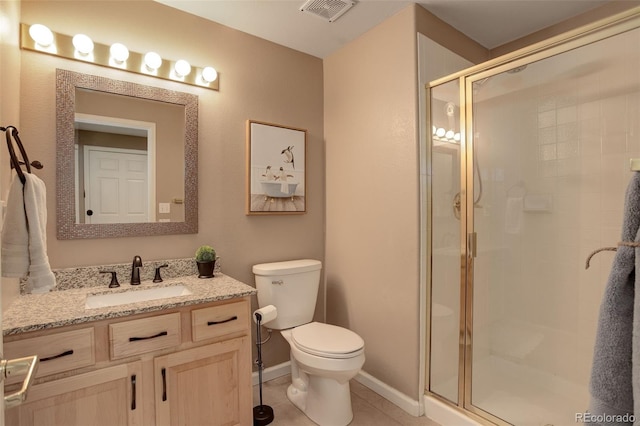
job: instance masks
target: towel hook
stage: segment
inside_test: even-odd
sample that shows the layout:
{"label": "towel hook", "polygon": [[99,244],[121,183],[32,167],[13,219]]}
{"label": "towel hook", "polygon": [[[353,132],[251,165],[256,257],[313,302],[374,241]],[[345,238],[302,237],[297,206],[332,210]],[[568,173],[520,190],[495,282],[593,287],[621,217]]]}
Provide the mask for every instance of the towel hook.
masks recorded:
{"label": "towel hook", "polygon": [[[20,139],[18,129],[14,126],[8,126],[6,127],[0,127],[0,130],[5,131],[7,145],[10,156],[10,162],[11,168],[15,168],[21,182],[24,184],[26,180],[21,165],[25,165],[28,173],[31,173],[31,165],[37,169],[42,169],[43,167],[42,163],[38,161],[29,162],[28,156]],[[12,143],[11,137],[12,135],[19,149],[23,161],[19,161]]]}

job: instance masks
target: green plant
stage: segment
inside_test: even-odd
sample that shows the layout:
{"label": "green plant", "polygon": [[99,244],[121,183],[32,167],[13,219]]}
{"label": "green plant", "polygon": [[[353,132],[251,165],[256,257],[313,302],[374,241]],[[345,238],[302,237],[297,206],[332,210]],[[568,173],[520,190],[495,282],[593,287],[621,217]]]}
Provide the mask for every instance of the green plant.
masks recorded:
{"label": "green plant", "polygon": [[199,247],[195,254],[196,261],[201,262],[207,262],[214,261],[216,257],[216,252],[211,246],[207,245],[202,245],[204,246]]}

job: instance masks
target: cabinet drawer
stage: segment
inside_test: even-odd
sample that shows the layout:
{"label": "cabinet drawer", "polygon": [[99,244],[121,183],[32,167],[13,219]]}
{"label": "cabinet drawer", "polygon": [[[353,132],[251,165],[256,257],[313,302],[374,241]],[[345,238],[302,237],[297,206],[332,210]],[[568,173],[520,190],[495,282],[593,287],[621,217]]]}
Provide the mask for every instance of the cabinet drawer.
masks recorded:
{"label": "cabinet drawer", "polygon": [[[76,330],[46,335],[4,343],[5,358],[10,359],[23,357],[37,354],[39,358],[39,364],[36,377],[41,377],[65,371],[88,366],[95,364],[94,338],[94,328],[86,328]],[[18,382],[24,378],[18,377],[14,380],[8,378],[8,383]]]}
{"label": "cabinet drawer", "polygon": [[196,309],[192,311],[192,338],[194,342],[213,338],[235,332],[248,330],[250,326],[248,309],[246,302],[237,302],[223,305],[200,309]]}
{"label": "cabinet drawer", "polygon": [[109,325],[109,331],[111,359],[117,359],[180,345],[181,341],[180,313],[173,313],[141,319],[126,321]]}

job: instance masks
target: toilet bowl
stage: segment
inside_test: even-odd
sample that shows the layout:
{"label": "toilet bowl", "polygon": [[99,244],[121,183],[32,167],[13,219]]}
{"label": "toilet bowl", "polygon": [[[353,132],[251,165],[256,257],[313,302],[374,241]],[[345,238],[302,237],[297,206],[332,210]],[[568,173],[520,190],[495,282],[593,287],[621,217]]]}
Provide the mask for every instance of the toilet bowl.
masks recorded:
{"label": "toilet bowl", "polygon": [[291,368],[292,382],[287,391],[288,399],[318,425],[344,426],[349,424],[353,417],[351,405],[349,381],[359,372],[365,361],[363,340],[355,333],[341,327],[315,322],[280,332],[290,345],[291,353]]}

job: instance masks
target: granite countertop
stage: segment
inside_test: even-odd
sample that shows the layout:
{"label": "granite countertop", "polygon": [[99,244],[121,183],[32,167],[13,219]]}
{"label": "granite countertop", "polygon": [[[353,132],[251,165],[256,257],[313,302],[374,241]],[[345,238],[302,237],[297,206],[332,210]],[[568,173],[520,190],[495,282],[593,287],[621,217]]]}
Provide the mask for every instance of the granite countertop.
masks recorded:
{"label": "granite countertop", "polygon": [[[78,288],[41,294],[28,294],[19,296],[3,313],[3,335],[5,336],[46,329],[155,311],[247,296],[256,294],[256,289],[221,273],[217,273],[215,277],[210,279],[200,279],[195,276],[189,276],[165,279],[161,284],[145,280],[138,287],[123,283],[120,288],[96,287]],[[85,309],[85,303],[87,295],[143,290],[156,287],[164,287],[183,283],[193,294],[188,295],[101,308]]]}

